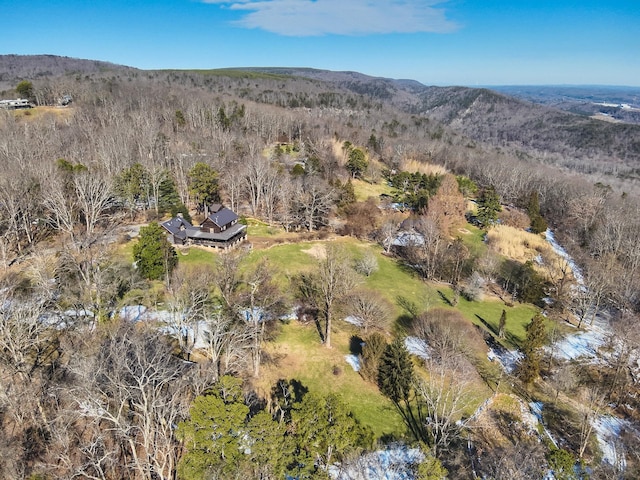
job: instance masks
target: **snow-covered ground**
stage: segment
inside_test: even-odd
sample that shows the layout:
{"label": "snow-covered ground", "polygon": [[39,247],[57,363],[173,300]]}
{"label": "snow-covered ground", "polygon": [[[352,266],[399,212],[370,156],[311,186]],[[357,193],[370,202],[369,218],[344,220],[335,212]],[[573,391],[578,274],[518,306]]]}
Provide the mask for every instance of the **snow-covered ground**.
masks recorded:
{"label": "snow-covered ground", "polygon": [[586,325],[584,330],[578,331],[574,334],[567,335],[565,338],[557,342],[552,346],[548,348],[556,358],[567,360],[571,360],[579,358],[597,360],[599,348],[605,344],[609,329],[609,325],[606,319],[601,315],[597,315],[593,325]]}
{"label": "snow-covered ground", "polygon": [[[608,321],[603,314],[597,315],[592,325],[585,324],[583,330],[578,331],[574,334],[567,335],[566,337],[553,345],[550,349],[551,353],[557,358],[567,360],[571,360],[580,358],[587,359],[597,359],[598,355],[598,349],[605,343],[607,335],[610,330]],[[551,246],[554,252],[566,260],[578,285],[578,288],[585,289],[583,276],[581,270],[570,255],[566,251],[556,240],[552,231],[548,228],[545,233],[547,241]]]}
{"label": "snow-covered ground", "polygon": [[348,364],[352,367],[354,371],[358,372],[360,369],[360,361],[358,356],[351,354],[345,356],[345,359]]}
{"label": "snow-covered ground", "polygon": [[509,373],[513,373],[518,363],[523,357],[522,353],[517,350],[508,350],[497,346],[489,348],[487,356],[490,361],[497,361],[505,372]]}
{"label": "snow-covered ground", "polygon": [[407,336],[404,341],[404,345],[409,353],[415,355],[424,360],[428,360],[430,357],[429,347],[425,341],[417,337],[411,336]]}
{"label": "snow-covered ground", "polygon": [[631,427],[627,421],[608,415],[602,415],[595,419],[593,423],[600,449],[603,455],[602,461],[614,466],[621,470],[626,469],[626,461],[623,449],[619,443],[618,439],[622,430]]}
{"label": "snow-covered ground", "polygon": [[558,443],[544,425],[542,421],[542,414],[543,402],[530,402],[529,406],[531,414],[536,418],[536,423],[541,425],[543,430],[545,434],[555,447],[558,448]]}
{"label": "snow-covered ground", "polygon": [[547,229],[545,233],[546,239],[551,246],[555,253],[557,254],[567,261],[568,264],[571,269],[573,275],[579,285],[584,285],[584,278],[581,270],[570,255],[566,251],[556,240],[552,230]]}
{"label": "snow-covered ground", "polygon": [[377,451],[363,455],[356,459],[343,464],[336,464],[332,465],[328,468],[328,472],[332,479],[337,480],[413,480],[414,477],[411,466],[421,462],[425,458],[419,449],[412,448],[402,445],[393,445],[386,449]]}

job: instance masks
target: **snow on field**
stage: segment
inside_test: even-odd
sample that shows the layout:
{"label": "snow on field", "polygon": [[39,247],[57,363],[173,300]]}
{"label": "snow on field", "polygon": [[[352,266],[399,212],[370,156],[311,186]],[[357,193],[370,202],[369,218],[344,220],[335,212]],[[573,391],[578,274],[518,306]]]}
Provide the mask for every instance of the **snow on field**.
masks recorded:
{"label": "snow on field", "polygon": [[418,449],[408,447],[404,445],[394,445],[386,449],[377,451],[361,456],[356,459],[343,464],[336,464],[332,465],[328,468],[328,472],[332,479],[337,480],[412,480],[415,478],[412,471],[411,466],[420,462],[424,459],[422,452]]}
{"label": "snow on field", "polygon": [[593,325],[587,327],[588,329],[568,336],[556,343],[550,348],[551,353],[557,358],[567,360],[571,360],[580,358],[595,359],[598,357],[598,349],[605,344],[608,331],[608,324],[605,319],[599,316],[595,320]]}
{"label": "snow on field", "polygon": [[[597,315],[592,325],[585,325],[585,330],[569,335],[553,345],[550,350],[553,355],[558,358],[568,360],[580,358],[596,359],[598,355],[598,349],[605,343],[607,335],[610,329],[607,319],[602,315]],[[552,231],[548,228],[545,234],[548,242],[556,253],[566,260],[580,288],[584,289],[584,279],[580,268],[566,251],[556,240]]]}
{"label": "snow on field", "polygon": [[518,363],[523,357],[522,353],[516,350],[507,350],[498,346],[490,347],[487,356],[490,361],[497,361],[506,373],[513,373]]}
{"label": "snow on field", "polygon": [[415,355],[424,360],[428,360],[430,358],[429,347],[425,341],[417,337],[407,336],[404,341],[404,345],[409,353]]}
{"label": "snow on field", "polygon": [[355,372],[358,372],[360,369],[360,361],[358,357],[358,356],[351,354],[350,355],[346,355],[345,358],[346,362],[352,367]]}
{"label": "snow on field", "polygon": [[551,246],[554,252],[566,260],[578,284],[583,285],[584,283],[584,279],[581,270],[572,258],[560,244],[556,240],[553,233],[551,229],[547,229],[545,233],[546,239]]}
{"label": "snow on field", "polygon": [[599,445],[603,455],[602,461],[610,464],[624,470],[626,466],[626,461],[623,448],[617,440],[622,430],[629,427],[629,423],[624,420],[608,415],[601,415],[593,423]]}
{"label": "snow on field", "polygon": [[558,444],[551,434],[544,425],[542,421],[542,414],[543,402],[530,402],[529,407],[532,415],[536,418],[537,422],[542,426],[543,430],[546,435],[556,448],[558,448]]}
{"label": "snow on field", "polygon": [[362,321],[358,318],[354,316],[348,316],[344,318],[344,322],[345,321],[360,328],[362,325]]}

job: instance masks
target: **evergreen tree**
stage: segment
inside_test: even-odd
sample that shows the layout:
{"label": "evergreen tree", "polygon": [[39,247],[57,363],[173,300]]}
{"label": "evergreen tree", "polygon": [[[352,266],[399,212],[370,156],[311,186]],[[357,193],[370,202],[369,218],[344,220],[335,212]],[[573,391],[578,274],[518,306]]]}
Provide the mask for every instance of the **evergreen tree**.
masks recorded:
{"label": "evergreen tree", "polygon": [[136,163],[130,167],[125,169],[116,177],[115,184],[115,190],[118,195],[127,202],[128,206],[133,210],[136,203],[145,197],[148,190],[148,185],[147,174],[143,166],[139,163]]}
{"label": "evergreen tree", "polygon": [[544,317],[537,313],[526,327],[526,337],[521,349],[523,357],[517,372],[520,379],[526,384],[530,384],[540,375],[541,350],[547,339],[546,327]]}
{"label": "evergreen tree", "polygon": [[29,100],[33,98],[34,91],[32,82],[27,80],[23,80],[17,84],[16,89],[17,92],[20,97]]}
{"label": "evergreen tree", "polygon": [[543,218],[540,213],[539,200],[539,195],[537,191],[532,191],[529,196],[527,207],[527,212],[529,216],[531,223],[531,231],[537,234],[545,232],[548,226],[547,222]]}
{"label": "evergreen tree", "polygon": [[295,405],[292,414],[292,422],[296,437],[298,456],[297,464],[304,475],[312,475],[324,469],[332,463],[343,459],[346,455],[360,447],[370,447],[372,442],[372,435],[371,431],[361,426],[353,416],[343,401],[335,394],[323,396],[313,393],[306,394],[301,403]]}
{"label": "evergreen tree", "polygon": [[549,466],[553,472],[553,478],[560,480],[577,480],[582,477],[577,474],[575,468],[576,461],[573,455],[568,450],[553,447],[547,456],[547,459]]}
{"label": "evergreen tree", "polygon": [[483,189],[480,197],[477,201],[478,209],[476,217],[484,228],[488,228],[492,226],[498,221],[498,213],[502,210],[499,197],[493,186],[486,187],[488,188]]}
{"label": "evergreen tree", "polygon": [[425,459],[416,466],[415,477],[416,480],[442,480],[447,478],[448,472],[437,458],[433,456],[426,445],[421,444],[420,447]]}
{"label": "evergreen tree", "polygon": [[187,480],[193,480],[213,477],[218,479],[236,472],[244,454],[240,448],[245,432],[245,421],[250,409],[244,404],[240,380],[225,375],[213,388],[204,395],[195,398],[189,412],[189,419],[179,424],[176,434],[183,443],[187,452],[182,458],[178,466],[179,477]]}
{"label": "evergreen tree", "polygon": [[374,332],[365,339],[360,360],[361,367],[359,372],[364,379],[375,383],[378,379],[378,373],[380,361],[387,345],[387,343],[384,335],[378,332]]}
{"label": "evergreen tree", "polygon": [[411,359],[408,352],[401,339],[397,339],[392,343],[387,345],[381,358],[378,374],[378,385],[382,394],[389,398],[396,404],[403,402],[408,402],[410,397],[414,373]]}
{"label": "evergreen tree", "polygon": [[202,162],[197,162],[191,169],[188,174],[189,180],[189,190],[199,210],[203,210],[211,203],[219,200],[219,196],[218,173],[209,165]]}
{"label": "evergreen tree", "polygon": [[506,311],[503,308],[502,313],[499,321],[498,334],[499,338],[504,338],[505,334],[506,321],[507,319]]}
{"label": "evergreen tree", "polygon": [[162,278],[166,275],[170,275],[178,261],[176,251],[166,238],[166,232],[157,222],[153,222],[147,226],[140,229],[140,234],[138,242],[133,246],[133,255],[138,270],[143,277],[152,280],[157,280]]}
{"label": "evergreen tree", "polygon": [[353,178],[360,177],[366,169],[368,165],[364,151],[359,148],[351,148],[348,155],[348,160],[346,166]]}
{"label": "evergreen tree", "polygon": [[262,411],[253,416],[248,422],[247,429],[250,445],[246,459],[252,471],[252,478],[266,479],[271,478],[286,478],[286,469],[291,462],[294,451],[294,446],[291,437],[287,435],[287,427],[285,423],[276,422],[268,412]]}
{"label": "evergreen tree", "polygon": [[424,419],[420,418],[422,410],[418,404],[412,405],[414,399],[413,391],[414,375],[412,361],[402,339],[397,339],[386,347],[380,361],[378,376],[378,385],[382,394],[392,401],[409,429],[416,440],[428,443],[432,440],[425,428]]}

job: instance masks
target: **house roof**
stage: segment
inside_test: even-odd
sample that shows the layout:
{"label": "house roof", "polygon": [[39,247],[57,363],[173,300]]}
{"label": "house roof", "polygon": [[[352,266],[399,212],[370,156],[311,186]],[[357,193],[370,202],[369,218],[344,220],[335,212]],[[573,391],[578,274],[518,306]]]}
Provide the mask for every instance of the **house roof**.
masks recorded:
{"label": "house roof", "polygon": [[211,221],[217,225],[217,226],[222,227],[238,219],[238,215],[231,210],[225,207],[218,209],[215,213],[211,213],[208,217]]}
{"label": "house roof", "polygon": [[170,233],[181,238],[184,238],[184,231],[189,228],[193,228],[193,226],[186,220],[182,217],[175,217],[170,220],[163,222],[161,225]]}
{"label": "house roof", "polygon": [[245,230],[246,226],[237,222],[236,224],[219,233],[207,232],[203,232],[197,227],[187,228],[185,232],[188,238],[208,240],[217,241],[226,241],[230,239],[239,233]]}

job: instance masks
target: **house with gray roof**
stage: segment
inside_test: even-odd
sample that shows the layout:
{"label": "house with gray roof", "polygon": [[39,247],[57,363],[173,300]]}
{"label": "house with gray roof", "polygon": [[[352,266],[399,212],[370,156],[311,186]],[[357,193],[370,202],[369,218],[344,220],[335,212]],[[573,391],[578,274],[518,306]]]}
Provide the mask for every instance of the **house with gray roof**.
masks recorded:
{"label": "house with gray roof", "polygon": [[246,239],[246,226],[238,222],[239,218],[238,215],[229,209],[219,204],[212,204],[209,210],[209,214],[199,226],[195,226],[190,223],[181,216],[176,217],[163,223],[162,226],[168,233],[169,239],[173,244],[183,245],[194,244],[226,249],[230,248]]}

